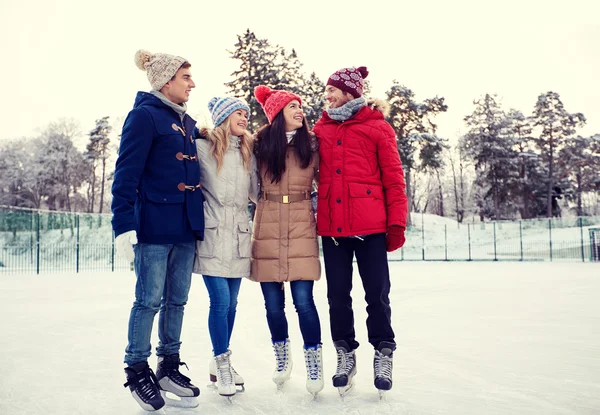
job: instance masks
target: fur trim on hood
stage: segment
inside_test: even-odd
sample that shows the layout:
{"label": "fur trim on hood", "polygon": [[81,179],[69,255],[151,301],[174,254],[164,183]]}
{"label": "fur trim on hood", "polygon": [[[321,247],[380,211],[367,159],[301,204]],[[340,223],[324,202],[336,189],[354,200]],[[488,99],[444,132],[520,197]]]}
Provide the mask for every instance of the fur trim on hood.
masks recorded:
{"label": "fur trim on hood", "polygon": [[389,114],[390,106],[388,102],[382,99],[376,98],[371,98],[367,100],[367,104],[371,109],[376,110],[377,110],[383,113],[384,117],[387,117]]}

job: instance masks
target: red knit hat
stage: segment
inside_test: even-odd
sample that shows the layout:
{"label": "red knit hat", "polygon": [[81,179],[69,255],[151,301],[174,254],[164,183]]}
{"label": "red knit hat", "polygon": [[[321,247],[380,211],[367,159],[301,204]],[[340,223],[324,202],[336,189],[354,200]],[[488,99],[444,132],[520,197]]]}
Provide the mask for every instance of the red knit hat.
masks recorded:
{"label": "red knit hat", "polygon": [[275,90],[263,85],[259,85],[254,90],[254,95],[264,111],[270,124],[271,124],[276,115],[292,100],[298,100],[301,106],[302,105],[302,101],[300,97],[293,93],[281,90]]}
{"label": "red knit hat", "polygon": [[366,67],[362,66],[357,68],[344,68],[337,71],[329,77],[326,85],[331,85],[343,91],[351,94],[355,98],[362,96],[364,85],[364,80],[368,75],[368,71]]}

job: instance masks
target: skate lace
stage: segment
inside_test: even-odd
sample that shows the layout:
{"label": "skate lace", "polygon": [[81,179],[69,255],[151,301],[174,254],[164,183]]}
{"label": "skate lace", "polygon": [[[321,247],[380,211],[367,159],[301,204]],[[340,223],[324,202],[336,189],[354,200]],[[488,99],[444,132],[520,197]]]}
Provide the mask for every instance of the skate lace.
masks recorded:
{"label": "skate lace", "polygon": [[233,383],[233,371],[228,361],[226,361],[226,362],[219,363],[217,367],[218,373],[218,377],[217,377],[220,385],[229,385]]}
{"label": "skate lace", "polygon": [[286,342],[277,342],[273,343],[274,353],[275,351],[276,365],[277,366],[276,370],[280,372],[285,370],[288,360],[288,351],[286,346]]}
{"label": "skate lace", "polygon": [[124,385],[126,387],[132,384],[138,384],[136,391],[140,397],[144,402],[147,402],[156,396],[159,392],[157,385],[158,385],[158,381],[152,369],[148,369],[138,374],[134,377],[127,381]]}
{"label": "skate lace", "polygon": [[337,349],[337,361],[336,376],[344,375],[348,375],[352,369],[353,363],[353,358],[354,352],[346,352],[342,349]]}
{"label": "skate lace", "polygon": [[305,357],[306,365],[308,376],[311,380],[317,380],[321,378],[321,373],[319,369],[321,366],[318,351],[317,349],[306,349]]}
{"label": "skate lace", "polygon": [[[169,371],[167,376],[174,382],[180,385],[181,386],[185,386],[187,387],[191,385],[191,379],[184,375],[180,372],[178,367],[177,367],[170,370]],[[189,370],[188,365],[184,362],[179,362],[178,366],[184,366]]]}
{"label": "skate lace", "polygon": [[393,359],[390,357],[385,355],[378,351],[376,351],[375,354],[374,366],[375,372],[376,377],[383,377],[391,379],[392,373]]}

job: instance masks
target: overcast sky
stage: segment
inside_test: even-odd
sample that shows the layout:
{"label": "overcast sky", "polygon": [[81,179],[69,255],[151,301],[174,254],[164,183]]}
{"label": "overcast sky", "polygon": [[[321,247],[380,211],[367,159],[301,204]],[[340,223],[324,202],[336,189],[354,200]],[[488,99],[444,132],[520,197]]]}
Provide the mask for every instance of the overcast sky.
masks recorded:
{"label": "overcast sky", "polygon": [[133,56],[138,48],[181,55],[190,61],[197,88],[191,93],[189,113],[201,119],[207,115],[206,105],[211,97],[227,93],[223,83],[230,81],[236,67],[227,50],[233,50],[237,35],[249,28],[259,37],[289,49],[295,48],[306,72],[315,71],[324,82],[334,70],[349,66],[368,66],[373,94],[382,98],[394,79],[414,90],[419,100],[437,95],[445,97],[450,110],[438,118],[440,135],[454,140],[460,130],[464,132],[463,117],[473,111],[473,100],[486,93],[498,94],[505,109],[515,108],[529,115],[539,95],[549,90],[558,91],[568,112],[583,112],[589,123],[578,133],[586,136],[600,132],[600,4],[597,0],[554,1],[521,0],[487,1],[403,1],[399,0],[367,1],[248,1],[145,1],[106,0],[94,3],[74,0],[0,0],[0,79],[4,80],[3,99],[0,104],[0,139],[32,136],[49,123],[62,117],[78,119],[85,134],[94,127],[94,121],[102,116],[123,117],[131,109],[136,91],[150,89],[145,73],[135,67]]}

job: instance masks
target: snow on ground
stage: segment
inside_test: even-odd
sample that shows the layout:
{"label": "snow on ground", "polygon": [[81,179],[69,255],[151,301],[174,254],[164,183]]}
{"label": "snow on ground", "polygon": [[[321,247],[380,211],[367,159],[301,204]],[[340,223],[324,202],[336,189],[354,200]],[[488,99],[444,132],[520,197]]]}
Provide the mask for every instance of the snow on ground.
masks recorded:
{"label": "snow on ground", "polygon": [[[234,366],[246,378],[247,392],[236,396],[231,404],[206,387],[211,348],[207,330],[208,297],[200,276],[195,276],[184,322],[182,357],[190,369],[189,376],[202,389],[198,409],[166,408],[167,414],[380,414],[600,414],[600,266],[588,263],[459,263],[391,262],[393,321],[399,347],[394,356],[394,386],[381,403],[372,384],[372,349],[366,340],[365,309],[360,281],[356,278],[354,293],[357,335],[360,342],[356,387],[343,402],[329,381],[335,369],[335,356],[329,332],[325,281],[316,283],[315,297],[322,320],[326,387],[314,403],[304,387],[305,373],[298,322],[290,299],[287,308],[295,363],[292,378],[279,395],[270,378],[274,364],[259,284],[243,281],[232,345]],[[3,317],[0,344],[0,415],[53,414],[143,414],[126,389],[122,363],[127,321],[133,293],[134,277],[133,273],[41,274],[0,274],[0,312]]]}

